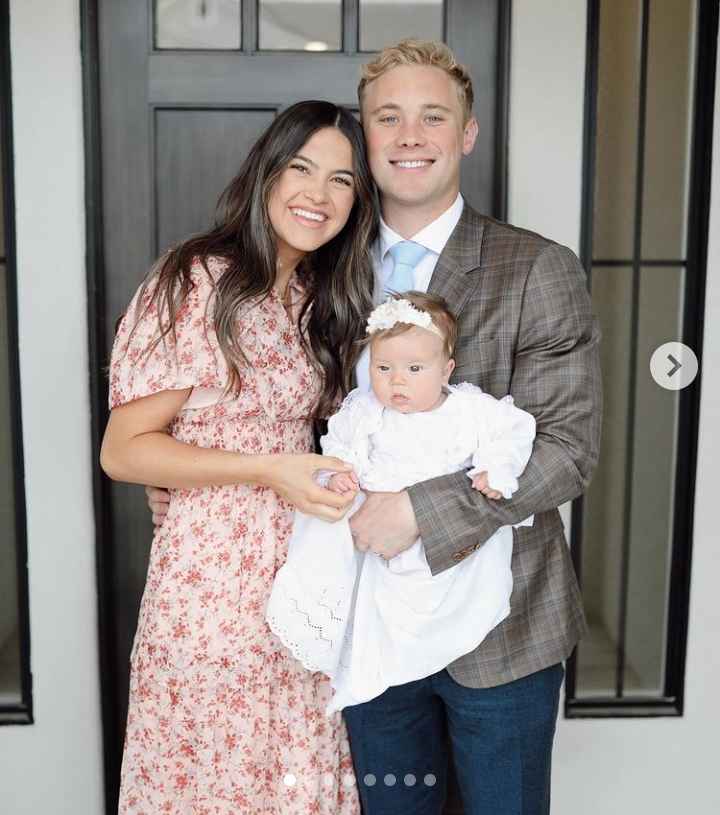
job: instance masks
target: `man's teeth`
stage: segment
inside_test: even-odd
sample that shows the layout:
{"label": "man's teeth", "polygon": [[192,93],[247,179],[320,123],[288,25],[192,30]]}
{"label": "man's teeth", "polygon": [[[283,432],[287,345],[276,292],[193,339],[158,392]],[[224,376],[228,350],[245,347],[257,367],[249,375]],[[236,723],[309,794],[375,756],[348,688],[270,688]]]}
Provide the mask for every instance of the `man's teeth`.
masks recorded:
{"label": "man's teeth", "polygon": [[397,166],[405,168],[416,168],[426,166],[432,162],[426,161],[417,160],[415,161],[400,161],[396,162]]}
{"label": "man's teeth", "polygon": [[319,213],[312,212],[304,209],[295,208],[291,210],[294,214],[308,219],[317,221],[321,222],[326,220],[326,216]]}

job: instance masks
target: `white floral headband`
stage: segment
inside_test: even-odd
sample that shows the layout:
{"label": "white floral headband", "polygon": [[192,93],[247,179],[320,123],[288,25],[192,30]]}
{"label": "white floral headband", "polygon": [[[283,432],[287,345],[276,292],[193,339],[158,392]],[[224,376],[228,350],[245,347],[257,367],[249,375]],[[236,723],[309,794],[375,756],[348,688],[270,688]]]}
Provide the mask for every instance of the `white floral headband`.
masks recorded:
{"label": "white floral headband", "polygon": [[370,335],[378,331],[390,329],[398,323],[414,325],[429,331],[444,340],[444,336],[440,329],[434,324],[429,313],[419,310],[408,300],[391,297],[372,311],[367,322],[366,333]]}

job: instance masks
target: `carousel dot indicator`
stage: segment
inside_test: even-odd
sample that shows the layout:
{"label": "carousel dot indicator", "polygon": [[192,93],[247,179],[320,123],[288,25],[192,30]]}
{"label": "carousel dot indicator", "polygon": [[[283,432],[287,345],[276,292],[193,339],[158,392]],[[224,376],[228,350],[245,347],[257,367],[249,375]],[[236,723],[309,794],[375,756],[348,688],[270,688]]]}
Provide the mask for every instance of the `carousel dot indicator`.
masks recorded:
{"label": "carousel dot indicator", "polygon": [[374,774],[370,773],[365,775],[363,780],[364,780],[365,785],[371,787],[375,785],[377,780]]}
{"label": "carousel dot indicator", "polygon": [[436,784],[437,780],[435,775],[431,773],[425,775],[424,782],[426,786],[433,786]]}
{"label": "carousel dot indicator", "polygon": [[404,778],[404,782],[406,786],[411,787],[415,785],[417,780],[414,774],[406,774]]}
{"label": "carousel dot indicator", "polygon": [[355,777],[351,774],[346,774],[342,780],[343,785],[348,788],[353,786],[355,782]]}
{"label": "carousel dot indicator", "polygon": [[296,785],[297,780],[295,775],[291,773],[287,773],[283,779],[284,784],[288,787],[292,787]]}
{"label": "carousel dot indicator", "polygon": [[325,787],[329,788],[334,785],[334,776],[330,773],[326,773],[323,777],[323,783]]}
{"label": "carousel dot indicator", "polygon": [[384,782],[386,786],[394,786],[397,780],[395,775],[393,774],[387,774],[384,778]]}

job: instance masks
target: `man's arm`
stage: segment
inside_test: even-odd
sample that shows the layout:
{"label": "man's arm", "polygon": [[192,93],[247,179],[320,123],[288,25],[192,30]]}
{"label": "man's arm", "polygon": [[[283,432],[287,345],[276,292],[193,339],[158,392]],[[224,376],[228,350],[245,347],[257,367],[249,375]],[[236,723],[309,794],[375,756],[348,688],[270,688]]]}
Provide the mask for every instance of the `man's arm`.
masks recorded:
{"label": "man's arm", "polygon": [[464,471],[410,486],[408,492],[431,571],[436,574],[458,563],[452,556],[486,540],[501,526],[518,523],[528,516],[557,507],[581,494],[589,483],[599,456],[602,400],[599,348],[600,332],[592,311],[585,275],[575,255],[569,249],[552,244],[539,255],[527,279],[521,311],[516,352],[510,390],[516,405],[536,417],[537,433],[532,454],[512,499],[492,502],[473,489]]}

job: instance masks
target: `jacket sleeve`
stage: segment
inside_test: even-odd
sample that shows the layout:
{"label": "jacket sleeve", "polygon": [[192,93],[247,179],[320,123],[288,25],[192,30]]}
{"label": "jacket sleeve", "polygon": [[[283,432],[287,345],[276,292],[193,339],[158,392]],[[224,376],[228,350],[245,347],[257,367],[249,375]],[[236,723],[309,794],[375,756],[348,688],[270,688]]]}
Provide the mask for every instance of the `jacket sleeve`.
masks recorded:
{"label": "jacket sleeve", "polygon": [[465,473],[457,473],[412,485],[408,490],[430,569],[434,575],[456,564],[458,553],[468,552],[485,542],[500,526],[515,525],[531,515],[550,510],[580,495],[587,488],[598,459],[602,408],[599,350],[600,332],[592,311],[585,275],[576,256],[566,248],[552,243],[536,259],[525,283],[510,390],[517,406],[536,418],[536,436],[533,451],[511,500],[492,501],[473,489]]}

